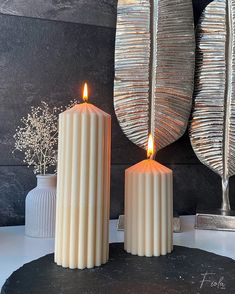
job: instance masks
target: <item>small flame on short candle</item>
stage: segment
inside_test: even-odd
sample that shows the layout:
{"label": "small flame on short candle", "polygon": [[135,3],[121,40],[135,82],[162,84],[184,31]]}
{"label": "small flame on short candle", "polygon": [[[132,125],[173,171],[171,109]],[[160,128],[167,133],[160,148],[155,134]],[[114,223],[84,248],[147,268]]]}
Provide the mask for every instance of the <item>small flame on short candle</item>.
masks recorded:
{"label": "small flame on short candle", "polygon": [[83,96],[84,103],[85,102],[89,101],[88,100],[88,86],[86,82],[84,85]]}
{"label": "small flame on short candle", "polygon": [[152,158],[152,157],[154,153],[154,144],[152,135],[150,133],[148,141],[147,156],[148,158]]}

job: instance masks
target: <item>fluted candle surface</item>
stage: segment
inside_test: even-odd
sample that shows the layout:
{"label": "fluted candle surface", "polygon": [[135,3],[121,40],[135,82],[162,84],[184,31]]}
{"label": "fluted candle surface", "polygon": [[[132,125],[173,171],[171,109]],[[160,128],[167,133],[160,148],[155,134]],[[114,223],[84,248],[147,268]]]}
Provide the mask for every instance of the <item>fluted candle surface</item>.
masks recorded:
{"label": "fluted candle surface", "polygon": [[59,265],[73,269],[93,268],[107,262],[109,253],[109,218],[110,196],[110,157],[111,135],[111,116],[91,104],[86,102],[77,105],[61,114],[59,118],[58,174],[56,228],[55,245],[55,262]]}
{"label": "fluted candle surface", "polygon": [[173,187],[172,171],[159,163],[151,159],[147,159],[129,168],[125,172],[125,250],[133,255],[148,256],[146,257],[165,255],[173,250],[173,198],[172,185]]}

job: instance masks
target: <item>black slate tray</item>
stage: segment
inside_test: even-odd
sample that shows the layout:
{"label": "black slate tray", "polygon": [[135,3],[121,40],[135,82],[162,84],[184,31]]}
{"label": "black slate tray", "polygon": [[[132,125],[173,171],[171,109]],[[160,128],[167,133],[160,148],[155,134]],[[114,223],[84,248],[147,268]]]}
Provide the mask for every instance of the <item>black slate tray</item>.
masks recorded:
{"label": "black slate tray", "polygon": [[53,254],[48,255],[32,262],[26,264],[11,275],[3,286],[1,294],[52,294],[105,293],[116,293],[120,294],[139,293],[169,294],[212,293],[235,293],[235,261],[231,259],[206,252],[201,250],[175,246],[172,254],[158,258],[154,257],[150,258],[134,256],[127,253],[123,250],[123,244],[110,244],[110,259],[108,263],[98,268],[82,270],[75,270],[65,269],[56,265],[53,261]]}

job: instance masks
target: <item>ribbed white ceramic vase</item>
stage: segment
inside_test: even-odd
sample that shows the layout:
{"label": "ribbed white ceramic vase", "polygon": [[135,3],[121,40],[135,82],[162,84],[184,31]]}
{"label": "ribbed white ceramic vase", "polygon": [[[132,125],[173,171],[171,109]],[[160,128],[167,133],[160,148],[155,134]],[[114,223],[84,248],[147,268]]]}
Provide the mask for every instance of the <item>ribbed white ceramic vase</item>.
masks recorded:
{"label": "ribbed white ceramic vase", "polygon": [[55,219],[56,197],[56,175],[50,174],[45,175],[37,175],[37,187],[31,190],[28,194],[26,198],[25,219],[25,234],[30,237],[47,238],[53,238],[55,233]]}

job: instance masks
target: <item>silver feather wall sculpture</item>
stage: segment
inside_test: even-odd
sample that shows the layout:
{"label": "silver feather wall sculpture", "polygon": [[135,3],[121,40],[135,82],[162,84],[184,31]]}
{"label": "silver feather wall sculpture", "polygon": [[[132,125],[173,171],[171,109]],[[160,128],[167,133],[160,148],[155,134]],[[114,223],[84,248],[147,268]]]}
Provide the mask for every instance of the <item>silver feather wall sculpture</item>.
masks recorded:
{"label": "silver feather wall sculpture", "polygon": [[207,6],[198,25],[197,32],[197,45],[195,102],[190,131],[191,142],[194,150],[201,162],[221,176],[223,192],[222,211],[230,211],[229,192],[229,178],[235,174],[235,0],[215,0]]}
{"label": "silver feather wall sculpture", "polygon": [[121,127],[126,136],[135,144],[146,149],[150,130],[155,140],[157,151],[175,141],[182,136],[186,129],[191,109],[192,100],[195,56],[195,40],[192,4],[192,0],[118,0],[118,7],[115,61],[114,106],[117,117]]}

